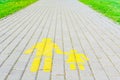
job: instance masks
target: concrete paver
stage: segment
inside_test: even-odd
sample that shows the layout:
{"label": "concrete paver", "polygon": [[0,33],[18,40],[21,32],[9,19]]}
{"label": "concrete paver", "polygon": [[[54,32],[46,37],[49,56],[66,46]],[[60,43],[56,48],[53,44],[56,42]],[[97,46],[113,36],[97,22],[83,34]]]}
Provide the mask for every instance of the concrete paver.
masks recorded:
{"label": "concrete paver", "polygon": [[[119,65],[120,59],[120,26],[112,21],[106,17],[96,12],[87,6],[83,4],[77,0],[41,0],[20,11],[3,19],[0,20],[0,80],[120,80],[120,63]],[[25,51],[44,39],[47,38],[51,38],[53,42],[57,44],[63,52],[62,54],[58,54],[54,49],[52,52],[52,63],[51,61],[52,67],[50,72],[45,72],[43,68],[46,56],[42,56],[40,60],[39,69],[37,72],[31,72],[30,69],[32,63],[35,58],[37,50],[36,51],[34,47],[34,51],[30,54],[24,54]],[[85,70],[80,70],[77,62],[73,63],[76,67],[75,71],[70,69],[75,67],[70,67],[70,65],[65,61],[68,59],[68,55],[65,53],[70,51],[71,50],[77,50],[79,54],[80,53],[84,54],[90,60],[85,63]],[[44,46],[47,46],[47,41],[46,43]],[[55,48],[54,45],[53,48]],[[50,48],[49,46],[48,49]]]}

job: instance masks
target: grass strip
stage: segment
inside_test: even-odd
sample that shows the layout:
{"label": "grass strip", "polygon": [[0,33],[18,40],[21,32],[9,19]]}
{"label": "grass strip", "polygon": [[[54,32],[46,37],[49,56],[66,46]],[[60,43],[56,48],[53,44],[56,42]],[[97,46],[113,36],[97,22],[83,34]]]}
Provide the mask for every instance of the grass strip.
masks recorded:
{"label": "grass strip", "polygon": [[26,7],[27,6],[37,1],[38,0],[0,0],[0,18],[2,18],[14,13],[19,10]]}
{"label": "grass strip", "polygon": [[120,23],[120,0],[78,0],[81,2],[88,5],[97,11],[112,19],[117,22]]}

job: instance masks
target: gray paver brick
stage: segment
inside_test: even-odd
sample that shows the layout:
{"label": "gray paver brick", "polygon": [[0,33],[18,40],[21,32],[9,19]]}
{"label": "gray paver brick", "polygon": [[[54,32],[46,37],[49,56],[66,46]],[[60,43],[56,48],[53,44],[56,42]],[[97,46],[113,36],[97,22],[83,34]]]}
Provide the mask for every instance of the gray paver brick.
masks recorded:
{"label": "gray paver brick", "polygon": [[[120,80],[120,63],[119,65],[120,59],[120,35],[120,26],[112,21],[106,17],[98,13],[87,6],[81,3],[76,0],[39,0],[39,1],[22,10],[17,12],[14,14],[0,20],[0,80]],[[38,72],[30,72],[30,67],[36,53],[36,49],[32,54],[27,55],[23,52],[38,42],[40,42],[43,38],[47,38],[47,37],[51,38],[57,44],[58,44],[61,49],[65,52],[70,50],[73,49],[77,50],[79,53],[83,53],[90,59],[85,65],[85,69],[86,70],[82,71],[77,68],[77,70],[70,70],[69,66],[70,65],[65,62],[67,58],[67,56],[62,54],[58,54],[53,51],[53,63],[52,71],[50,72],[44,72],[43,69],[44,61],[44,57],[42,57],[42,60]]]}

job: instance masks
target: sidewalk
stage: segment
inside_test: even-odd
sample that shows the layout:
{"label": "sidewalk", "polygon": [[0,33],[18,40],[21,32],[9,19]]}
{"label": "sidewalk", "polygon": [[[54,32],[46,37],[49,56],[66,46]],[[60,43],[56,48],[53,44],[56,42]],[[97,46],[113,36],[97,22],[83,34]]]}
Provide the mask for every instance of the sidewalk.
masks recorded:
{"label": "sidewalk", "polygon": [[[112,22],[112,21],[91,9],[77,0],[40,0],[32,5],[2,20],[0,20],[0,80],[120,80],[120,26]],[[50,39],[54,42],[53,43],[48,44],[50,46],[50,44],[53,46],[49,47],[48,46],[46,50],[50,50],[52,59],[51,59],[47,62],[52,61],[47,65],[51,67],[51,71],[44,71],[43,67],[44,65],[44,60],[47,55],[48,57],[48,54],[44,54],[39,52],[40,65],[38,65],[38,70],[34,72],[33,73],[30,69],[33,62],[34,67],[36,66],[37,62],[36,60],[34,64],[34,61],[37,54],[37,50],[35,50],[39,47],[30,48],[34,46],[33,45],[44,42],[40,42],[45,39]],[[79,55],[79,53],[83,54],[89,59],[84,65],[85,70],[81,70],[78,65],[76,61],[72,67],[65,61],[69,58],[68,57],[65,53],[71,51],[75,49]],[[28,50],[28,54],[24,54],[26,50]],[[46,41],[45,45],[48,45]],[[57,48],[53,45],[57,45]],[[58,46],[60,50],[62,51],[58,50]],[[40,49],[42,48],[40,45]],[[59,51],[55,51],[55,49],[57,50]],[[73,53],[75,54],[74,50]]]}

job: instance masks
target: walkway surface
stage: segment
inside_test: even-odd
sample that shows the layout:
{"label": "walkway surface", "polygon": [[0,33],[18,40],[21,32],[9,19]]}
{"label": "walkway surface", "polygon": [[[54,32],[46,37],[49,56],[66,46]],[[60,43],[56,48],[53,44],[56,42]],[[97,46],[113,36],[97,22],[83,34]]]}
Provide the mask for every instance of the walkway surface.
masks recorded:
{"label": "walkway surface", "polygon": [[[120,26],[112,22],[112,21],[91,9],[85,5],[76,0],[41,0],[24,9],[4,19],[0,19],[0,80],[120,80]],[[65,54],[58,54],[57,55],[55,51],[52,51],[52,68],[50,72],[45,72],[41,66],[43,66],[44,62],[43,58],[41,58],[41,63],[39,66],[39,70],[35,72],[31,72],[30,69],[32,63],[36,53],[35,49],[31,54],[24,54],[24,52],[37,43],[42,41],[42,40],[46,38],[48,38],[54,41],[62,50],[62,51],[67,52],[71,50],[76,50],[80,53],[82,53],[87,56],[90,60],[85,63],[85,70],[81,70],[79,69],[77,64],[76,63],[77,69],[71,70],[68,63],[65,62],[67,58]],[[50,65],[49,63],[48,66]]]}

